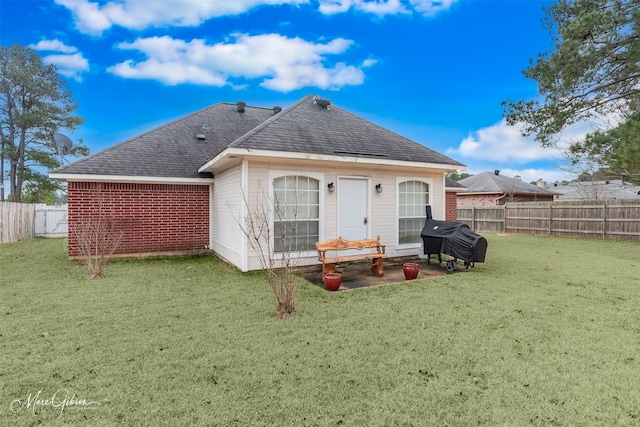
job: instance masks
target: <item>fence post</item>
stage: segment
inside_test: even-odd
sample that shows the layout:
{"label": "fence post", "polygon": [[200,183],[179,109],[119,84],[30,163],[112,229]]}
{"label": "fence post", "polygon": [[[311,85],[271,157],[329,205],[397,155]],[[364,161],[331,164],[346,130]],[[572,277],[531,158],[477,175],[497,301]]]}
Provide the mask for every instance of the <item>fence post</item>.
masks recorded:
{"label": "fence post", "polygon": [[553,202],[550,202],[549,205],[548,213],[549,217],[548,224],[548,235],[551,235],[552,233],[552,206]]}
{"label": "fence post", "polygon": [[471,230],[476,231],[475,224],[476,214],[475,210],[475,206],[472,206],[472,213],[471,226]]}
{"label": "fence post", "polygon": [[606,203],[603,204],[602,219],[602,237],[605,238],[606,238]]}

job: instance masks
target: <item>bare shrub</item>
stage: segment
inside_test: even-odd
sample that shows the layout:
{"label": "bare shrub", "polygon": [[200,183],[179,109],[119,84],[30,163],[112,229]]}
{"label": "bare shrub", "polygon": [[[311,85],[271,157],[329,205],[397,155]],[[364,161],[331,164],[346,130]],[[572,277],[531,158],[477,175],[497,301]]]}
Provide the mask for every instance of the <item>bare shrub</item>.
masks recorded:
{"label": "bare shrub", "polygon": [[[259,195],[255,205],[251,205],[247,202],[246,195],[243,193],[243,200],[246,211],[243,222],[238,221],[251,249],[258,257],[267,281],[276,297],[276,308],[275,313],[278,318],[283,318],[295,315],[298,287],[294,273],[299,260],[294,251],[295,237],[295,219],[285,217],[285,212],[279,208],[277,201],[271,198],[258,183],[259,189]],[[283,225],[276,231],[274,225],[274,220]],[[293,218],[297,217],[297,213],[293,212]],[[278,242],[277,249],[274,242]]]}
{"label": "bare shrub", "polygon": [[116,222],[103,208],[103,199],[101,195],[97,208],[99,215],[89,218],[84,218],[70,224],[69,231],[78,246],[82,263],[86,266],[88,279],[95,279],[104,277],[104,271],[107,264],[122,241],[123,231],[118,229]]}

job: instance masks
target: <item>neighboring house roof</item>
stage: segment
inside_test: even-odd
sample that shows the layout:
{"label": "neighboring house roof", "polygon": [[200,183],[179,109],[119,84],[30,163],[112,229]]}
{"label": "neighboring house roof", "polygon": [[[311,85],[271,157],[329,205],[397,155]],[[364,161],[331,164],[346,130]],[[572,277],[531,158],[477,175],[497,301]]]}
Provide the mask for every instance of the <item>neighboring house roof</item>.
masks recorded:
{"label": "neighboring house roof", "polygon": [[563,194],[557,198],[563,200],[590,199],[592,200],[597,199],[627,199],[636,200],[640,199],[640,187],[621,180],[609,180],[605,181],[575,181],[564,184],[559,184],[552,189]]}
{"label": "neighboring house roof", "polygon": [[559,194],[553,191],[516,179],[497,174],[493,172],[484,172],[458,181],[467,188],[459,192],[459,196],[472,193],[493,194],[497,193],[502,194],[525,194],[546,195],[551,196]]}
{"label": "neighboring house roof", "polygon": [[[162,126],[53,171],[51,176],[58,177],[77,174],[193,178],[212,177],[209,173],[198,173],[199,169],[209,171],[216,158],[231,149],[272,151],[274,156],[286,152],[425,163],[465,167],[461,163],[333,105],[328,106],[318,98],[308,95],[281,112],[269,109],[244,106],[244,112],[239,112],[236,104],[220,103]],[[205,134],[206,140],[198,139],[197,134]]]}
{"label": "neighboring house roof", "polygon": [[449,190],[460,191],[462,191],[465,187],[465,186],[459,183],[459,182],[447,177],[445,177],[445,188]]}

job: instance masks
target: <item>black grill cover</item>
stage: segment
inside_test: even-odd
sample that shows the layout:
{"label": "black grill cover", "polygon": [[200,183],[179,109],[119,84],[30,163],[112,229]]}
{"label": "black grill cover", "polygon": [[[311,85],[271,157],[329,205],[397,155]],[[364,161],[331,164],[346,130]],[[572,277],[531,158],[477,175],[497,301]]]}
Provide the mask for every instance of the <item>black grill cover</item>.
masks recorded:
{"label": "black grill cover", "polygon": [[427,205],[427,218],[421,234],[424,246],[424,254],[444,254],[449,255],[455,258],[459,258],[467,262],[484,262],[487,248],[487,242],[485,238],[475,233],[465,224],[458,222],[440,221],[432,219],[431,211],[431,207]]}

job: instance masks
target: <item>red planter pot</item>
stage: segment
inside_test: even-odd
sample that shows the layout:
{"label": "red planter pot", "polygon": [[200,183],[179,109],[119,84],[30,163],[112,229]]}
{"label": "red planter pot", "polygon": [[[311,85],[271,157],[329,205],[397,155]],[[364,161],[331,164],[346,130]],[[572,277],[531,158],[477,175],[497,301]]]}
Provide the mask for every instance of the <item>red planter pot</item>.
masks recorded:
{"label": "red planter pot", "polygon": [[403,265],[403,269],[404,275],[406,280],[412,280],[417,278],[419,271],[419,264],[415,263],[404,263]]}
{"label": "red planter pot", "polygon": [[337,273],[326,273],[323,281],[326,289],[330,291],[336,291],[339,289],[341,282],[341,275]]}

